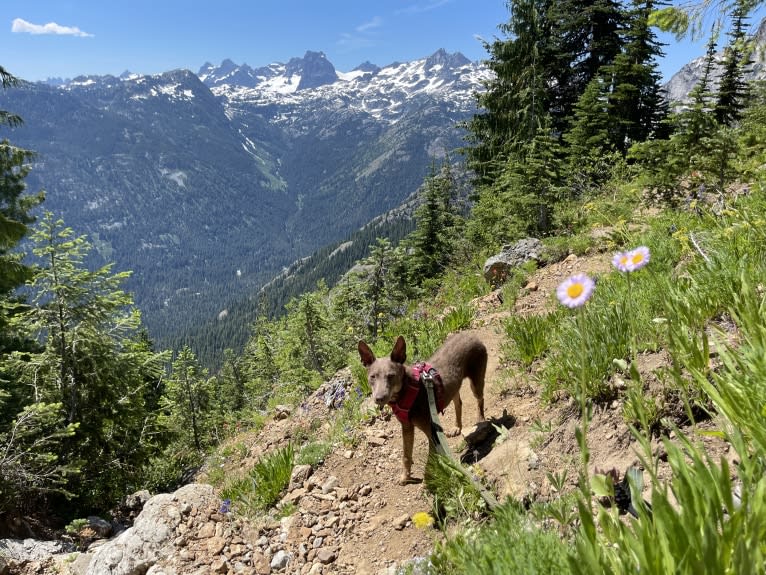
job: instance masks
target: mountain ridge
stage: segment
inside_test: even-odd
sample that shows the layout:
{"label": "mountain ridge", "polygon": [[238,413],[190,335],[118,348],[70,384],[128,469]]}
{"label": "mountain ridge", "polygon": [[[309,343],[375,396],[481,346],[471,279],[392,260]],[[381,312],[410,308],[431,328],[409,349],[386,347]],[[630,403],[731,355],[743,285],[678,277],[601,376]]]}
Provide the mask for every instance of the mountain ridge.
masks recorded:
{"label": "mountain ridge", "polygon": [[[294,262],[327,245],[343,240],[379,215],[397,207],[419,188],[433,163],[456,156],[466,133],[460,124],[473,115],[487,69],[458,55],[438,50],[428,57],[381,68],[365,62],[352,73],[339,73],[320,51],[285,63],[247,69],[225,59],[220,66],[203,65],[200,74],[181,69],[153,75],[81,76],[55,85],[39,82],[8,91],[6,106],[26,120],[24,126],[13,131],[13,143],[39,153],[27,182],[31,190],[45,189],[48,197],[42,208],[58,214],[77,234],[87,234],[95,246],[94,263],[115,262],[115,268],[135,271],[125,288],[133,293],[150,332],[160,346],[181,341],[244,294],[253,293]],[[225,344],[235,346],[244,337],[233,337]],[[228,322],[246,321],[228,314]]]}

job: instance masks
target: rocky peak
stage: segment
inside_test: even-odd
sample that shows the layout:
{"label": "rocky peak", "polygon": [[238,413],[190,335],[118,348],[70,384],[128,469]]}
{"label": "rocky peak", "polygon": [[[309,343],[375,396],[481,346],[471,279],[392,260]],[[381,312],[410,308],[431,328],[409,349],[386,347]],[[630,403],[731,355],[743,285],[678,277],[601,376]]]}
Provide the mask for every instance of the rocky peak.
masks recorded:
{"label": "rocky peak", "polygon": [[453,68],[467,65],[471,63],[469,59],[465,57],[462,53],[458,52],[451,54],[447,53],[445,49],[441,48],[427,58],[424,66],[427,71],[437,66],[448,67]]}
{"label": "rocky peak", "polygon": [[285,67],[285,74],[288,78],[294,75],[299,75],[301,79],[298,86],[298,90],[308,89],[334,83],[337,79],[337,74],[333,65],[327,59],[323,52],[319,52],[307,51],[303,58],[292,58]]}

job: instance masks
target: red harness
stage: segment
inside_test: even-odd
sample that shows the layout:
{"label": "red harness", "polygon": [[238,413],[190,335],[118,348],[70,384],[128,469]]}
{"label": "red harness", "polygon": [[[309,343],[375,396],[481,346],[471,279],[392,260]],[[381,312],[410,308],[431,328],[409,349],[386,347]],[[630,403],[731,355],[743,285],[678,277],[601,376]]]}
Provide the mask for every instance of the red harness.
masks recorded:
{"label": "red harness", "polygon": [[398,400],[394,402],[388,402],[399,422],[406,424],[410,424],[410,417],[409,413],[419,393],[424,386],[421,381],[424,374],[430,375],[433,379],[436,403],[438,412],[443,414],[445,409],[443,395],[443,383],[440,375],[430,364],[423,362],[418,362],[412,366],[412,378],[407,377],[407,386],[402,391]]}

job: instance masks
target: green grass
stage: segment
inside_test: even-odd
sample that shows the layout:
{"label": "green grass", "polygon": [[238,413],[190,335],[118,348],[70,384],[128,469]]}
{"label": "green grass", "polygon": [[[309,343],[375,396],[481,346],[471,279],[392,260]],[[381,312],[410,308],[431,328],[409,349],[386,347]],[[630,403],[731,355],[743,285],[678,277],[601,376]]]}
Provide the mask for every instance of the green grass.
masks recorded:
{"label": "green grass", "polygon": [[221,498],[231,500],[234,510],[246,516],[254,516],[264,512],[275,505],[279,500],[288,484],[291,476],[294,460],[294,448],[290,443],[286,447],[280,448],[261,457],[245,476],[231,480],[221,489]]}
{"label": "green grass", "polygon": [[541,529],[530,521],[529,517],[513,503],[506,503],[497,510],[492,521],[460,532],[443,543],[438,544],[430,559],[426,573],[432,574],[459,573],[463,575],[489,575],[500,574],[527,575],[560,574],[569,572],[567,559],[570,549],[569,545],[561,539],[558,533]]}

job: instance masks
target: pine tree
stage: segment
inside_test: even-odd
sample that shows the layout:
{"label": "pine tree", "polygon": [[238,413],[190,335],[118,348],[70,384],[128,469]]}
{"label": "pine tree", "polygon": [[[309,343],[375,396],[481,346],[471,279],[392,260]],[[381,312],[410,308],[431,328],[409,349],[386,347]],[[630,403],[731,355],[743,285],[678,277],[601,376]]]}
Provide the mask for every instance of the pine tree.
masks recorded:
{"label": "pine tree", "polygon": [[574,169],[580,169],[591,165],[605,154],[612,150],[612,146],[609,136],[610,120],[608,106],[608,96],[604,79],[597,76],[589,83],[575,107],[571,127],[562,137],[569,146],[567,151]]}
{"label": "pine tree", "polygon": [[467,156],[469,168],[475,172],[479,186],[491,184],[502,170],[506,159],[514,150],[534,137],[550,106],[548,87],[554,75],[550,67],[559,65],[552,52],[551,24],[546,16],[552,0],[507,0],[511,20],[499,27],[509,38],[484,45],[490,55],[487,65],[494,77],[486,83],[486,90],[477,96],[478,104],[484,111],[476,115],[467,123],[469,147],[464,150]]}
{"label": "pine tree", "polygon": [[453,209],[454,182],[448,161],[444,163],[439,174],[432,163],[431,171],[424,184],[421,194],[422,202],[415,211],[416,228],[407,238],[406,247],[412,247],[411,266],[413,279],[418,286],[426,279],[435,277],[443,272],[450,258],[450,247],[453,237],[453,230],[456,224],[457,216]]}
{"label": "pine tree", "polygon": [[15,319],[41,344],[37,353],[15,353],[11,363],[16,381],[32,389],[34,403],[61,403],[64,424],[77,426],[76,433],[61,446],[61,461],[68,466],[81,468],[76,487],[71,489],[81,505],[104,509],[137,485],[149,455],[162,446],[156,434],[156,415],[148,410],[145,401],[164,373],[165,355],[154,353],[139,335],[140,315],[132,306],[132,298],[119,288],[127,273],[112,274],[110,264],[91,272],[83,264],[91,248],[83,236],[77,237],[48,212],[32,235],[33,253],[41,261],[29,285],[32,305]]}
{"label": "pine tree", "polygon": [[723,69],[718,88],[718,96],[714,111],[717,121],[722,125],[731,126],[739,120],[746,103],[748,91],[745,74],[752,64],[746,32],[746,25],[749,7],[749,3],[743,0],[738,0],[732,13],[732,25],[729,34],[729,42],[724,51]]}
{"label": "pine tree", "polygon": [[212,396],[211,384],[207,371],[199,363],[195,355],[189,347],[185,346],[178,354],[172,365],[171,373],[167,380],[163,403],[165,415],[162,419],[163,424],[179,445],[185,448],[192,448],[200,455],[212,443],[207,424],[211,412]]}
{"label": "pine tree", "polygon": [[660,76],[657,59],[663,55],[660,45],[647,21],[657,3],[652,0],[634,0],[628,28],[626,32],[627,40],[624,48],[611,66],[607,66],[605,71],[610,79],[611,87],[609,100],[611,120],[611,142],[616,149],[624,154],[633,143],[644,141],[649,138],[659,136],[668,110],[661,93]]}
{"label": "pine tree", "polygon": [[550,85],[552,105],[550,109],[553,131],[559,133],[566,129],[576,105],[588,86],[600,73],[603,67],[611,64],[620,52],[624,41],[621,33],[626,26],[627,15],[619,2],[612,0],[589,0],[585,2],[574,0],[565,0],[551,4],[548,17],[552,23],[552,34],[554,45],[553,56],[558,60],[554,70],[554,80]]}

